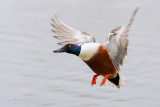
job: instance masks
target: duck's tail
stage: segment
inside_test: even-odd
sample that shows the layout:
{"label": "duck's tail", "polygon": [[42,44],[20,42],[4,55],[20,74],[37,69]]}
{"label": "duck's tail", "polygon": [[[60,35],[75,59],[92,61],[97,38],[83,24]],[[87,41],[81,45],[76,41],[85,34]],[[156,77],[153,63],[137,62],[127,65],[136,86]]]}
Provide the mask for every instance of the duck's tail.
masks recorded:
{"label": "duck's tail", "polygon": [[123,75],[119,72],[117,72],[117,76],[114,78],[107,79],[109,80],[109,83],[110,81],[112,85],[118,87],[116,88],[120,88],[123,84],[124,80],[123,82]]}

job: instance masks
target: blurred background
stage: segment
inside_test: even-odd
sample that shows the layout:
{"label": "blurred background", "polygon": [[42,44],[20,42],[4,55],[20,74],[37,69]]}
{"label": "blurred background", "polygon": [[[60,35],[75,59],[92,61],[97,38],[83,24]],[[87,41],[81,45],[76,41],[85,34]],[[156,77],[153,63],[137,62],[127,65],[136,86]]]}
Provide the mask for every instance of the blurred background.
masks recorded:
{"label": "blurred background", "polygon": [[[1,107],[78,107],[102,107],[106,106],[111,107],[152,107],[150,106],[157,107],[160,105],[160,83],[159,85],[160,77],[160,54],[159,56],[160,48],[159,40],[160,42],[160,1],[158,0],[78,0],[0,0],[0,103]],[[102,87],[99,86],[100,82],[99,80],[96,85],[91,87],[90,83],[94,74],[84,62],[75,56],[67,54],[56,54],[52,51],[60,47],[55,43],[59,42],[52,37],[54,35],[51,31],[52,27],[50,25],[52,16],[53,18],[56,13],[61,20],[72,27],[89,33],[95,35],[96,41],[102,43],[104,42],[107,34],[115,27],[127,24],[130,18],[132,13],[136,7],[141,7],[136,17],[129,33],[129,40],[128,55],[125,59],[124,66],[120,69],[125,77],[125,84],[119,89],[111,87],[107,85]]]}

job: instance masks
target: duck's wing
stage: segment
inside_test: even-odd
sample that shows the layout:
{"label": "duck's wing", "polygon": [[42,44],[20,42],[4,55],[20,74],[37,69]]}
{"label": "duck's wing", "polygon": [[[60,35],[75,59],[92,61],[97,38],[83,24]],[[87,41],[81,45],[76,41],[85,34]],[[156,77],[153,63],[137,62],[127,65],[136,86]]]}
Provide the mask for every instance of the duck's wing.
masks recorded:
{"label": "duck's wing", "polygon": [[104,44],[107,49],[113,64],[116,69],[117,70],[119,71],[120,70],[119,66],[124,64],[123,63],[124,58],[127,54],[128,38],[128,34],[127,34],[131,25],[138,10],[138,9],[137,7],[135,11],[134,11],[132,16],[128,24],[124,26],[120,27],[118,27],[112,30],[111,33],[109,33]]}
{"label": "duck's wing", "polygon": [[56,14],[54,19],[53,17],[52,20],[52,24],[51,24],[53,28],[52,32],[53,30],[53,32],[58,35],[54,36],[56,39],[63,40],[57,44],[61,45],[64,45],[70,43],[78,45],[82,45],[83,43],[94,42],[95,42],[95,40],[94,36],[85,32],[80,31],[73,28],[63,23],[57,16]]}

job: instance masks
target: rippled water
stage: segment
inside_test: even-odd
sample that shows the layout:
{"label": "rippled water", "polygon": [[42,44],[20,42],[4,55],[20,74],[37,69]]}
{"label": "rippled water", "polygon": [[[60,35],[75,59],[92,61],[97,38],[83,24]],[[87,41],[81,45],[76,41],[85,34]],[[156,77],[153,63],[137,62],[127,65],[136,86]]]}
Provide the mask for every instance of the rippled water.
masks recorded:
{"label": "rippled water", "polygon": [[[123,0],[119,1],[111,0],[53,0],[7,0],[3,1],[1,0],[0,7],[0,85],[0,105],[3,107],[36,107],[34,106],[44,107],[102,107],[106,106],[111,107],[143,107],[141,106],[150,107],[150,106],[157,107],[160,105],[160,83],[159,85],[160,77],[160,70],[159,72],[160,64],[160,43],[159,45],[160,37],[160,12],[159,14],[160,6],[160,2],[157,0]],[[100,81],[94,86],[90,86],[91,79],[94,74],[85,63],[75,56],[66,54],[53,54],[53,50],[60,47],[56,44],[57,40],[51,37],[54,35],[51,31],[50,20],[56,13],[66,23],[73,27],[95,35],[97,42],[103,43],[108,32],[113,28],[127,23],[133,11],[138,6],[141,8],[137,15],[129,35],[129,43],[128,56],[126,57],[124,65],[121,70],[125,77],[125,82],[124,86],[118,89],[107,86],[99,87]]]}

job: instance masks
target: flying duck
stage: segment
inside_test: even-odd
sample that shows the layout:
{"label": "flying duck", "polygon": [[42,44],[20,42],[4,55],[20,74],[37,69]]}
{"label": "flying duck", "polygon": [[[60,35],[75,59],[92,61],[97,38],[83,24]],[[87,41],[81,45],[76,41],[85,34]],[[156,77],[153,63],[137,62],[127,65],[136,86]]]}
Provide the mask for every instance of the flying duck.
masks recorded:
{"label": "flying duck", "polygon": [[104,77],[100,85],[101,86],[105,84],[106,79],[108,79],[112,84],[118,88],[122,85],[122,81],[123,79],[121,74],[120,73],[120,67],[121,65],[122,67],[124,58],[127,54],[128,38],[128,34],[127,34],[136,14],[138,10],[138,8],[136,8],[132,15],[131,19],[130,19],[129,23],[124,26],[117,27],[110,32],[107,36],[106,40],[103,44],[97,43],[96,44],[94,36],[85,32],[77,30],[69,26],[64,23],[56,16],[55,17],[52,21],[53,30],[52,31],[56,34],[55,38],[63,41],[58,43],[58,44],[64,46],[61,48],[53,51],[53,52],[58,53],[67,52],[65,53],[73,54],[81,58],[92,70],[95,74],[92,79],[91,84],[92,85],[96,84],[96,82],[97,76],[101,76],[100,75]]}

